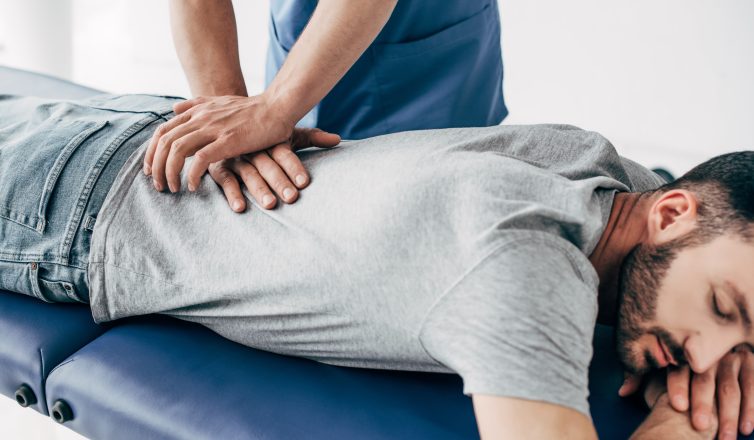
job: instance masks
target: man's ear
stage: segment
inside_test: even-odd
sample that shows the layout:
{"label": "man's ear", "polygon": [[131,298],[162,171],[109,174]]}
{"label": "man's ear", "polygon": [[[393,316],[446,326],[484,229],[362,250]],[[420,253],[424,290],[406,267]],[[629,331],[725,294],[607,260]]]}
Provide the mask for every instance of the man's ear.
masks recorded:
{"label": "man's ear", "polygon": [[648,219],[648,226],[649,242],[656,245],[665,243],[680,237],[690,232],[696,227],[698,203],[696,195],[690,191],[679,189],[674,189],[661,194],[659,198],[654,202],[650,209]]}

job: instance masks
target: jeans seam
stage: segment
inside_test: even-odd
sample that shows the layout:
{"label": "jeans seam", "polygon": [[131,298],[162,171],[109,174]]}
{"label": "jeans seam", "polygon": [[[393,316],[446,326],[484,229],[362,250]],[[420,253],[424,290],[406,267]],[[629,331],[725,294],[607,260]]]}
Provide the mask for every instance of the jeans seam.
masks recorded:
{"label": "jeans seam", "polygon": [[89,200],[98,178],[110,159],[121,146],[130,138],[147,126],[151,124],[155,120],[154,115],[150,113],[150,116],[145,117],[130,126],[116,138],[112,142],[102,154],[89,174],[82,193],[79,197],[74,210],[72,214],[60,249],[60,253],[63,257],[64,264],[69,264],[71,259],[72,246],[76,233],[79,229],[84,210]]}

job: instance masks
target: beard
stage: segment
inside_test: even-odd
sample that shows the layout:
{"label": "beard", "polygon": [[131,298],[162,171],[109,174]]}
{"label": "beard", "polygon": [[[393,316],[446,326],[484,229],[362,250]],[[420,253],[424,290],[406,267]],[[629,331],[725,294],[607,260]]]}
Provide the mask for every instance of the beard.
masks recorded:
{"label": "beard", "polygon": [[640,347],[639,340],[644,335],[654,335],[666,345],[677,362],[682,365],[684,357],[683,349],[664,328],[649,325],[656,319],[657,291],[668,269],[680,249],[685,247],[683,242],[672,241],[658,246],[640,244],[633,248],[625,258],[621,268],[618,286],[616,337],[616,348],[620,359],[627,371],[636,375],[643,375],[651,369],[659,367],[655,358],[648,349]]}

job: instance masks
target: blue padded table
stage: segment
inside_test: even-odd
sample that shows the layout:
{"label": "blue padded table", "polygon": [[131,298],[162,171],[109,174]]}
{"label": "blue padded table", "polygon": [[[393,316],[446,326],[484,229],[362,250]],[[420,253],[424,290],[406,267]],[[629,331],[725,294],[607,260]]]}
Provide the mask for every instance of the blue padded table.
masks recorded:
{"label": "blue padded table", "polygon": [[70,304],[48,304],[32,297],[0,291],[0,393],[31,407],[43,414],[49,414],[45,396],[45,382],[50,371],[70,355],[96,338],[104,332],[104,328],[94,323],[88,308]]}

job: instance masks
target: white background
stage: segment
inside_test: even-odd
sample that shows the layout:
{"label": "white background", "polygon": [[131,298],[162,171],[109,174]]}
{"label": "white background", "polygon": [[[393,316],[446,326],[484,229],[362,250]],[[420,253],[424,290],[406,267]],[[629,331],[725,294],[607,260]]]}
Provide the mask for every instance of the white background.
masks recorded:
{"label": "white background", "polygon": [[[504,91],[511,114],[504,123],[568,122],[601,133],[610,138],[622,154],[649,166],[662,165],[679,174],[712,155],[743,149],[754,149],[754,0],[538,0],[500,0],[503,27]],[[113,93],[148,92],[189,96],[188,87],[172,48],[166,1],[137,0],[0,0],[0,64],[51,73]],[[264,58],[267,41],[268,2],[261,0],[235,1],[244,73],[250,93],[262,91]],[[34,423],[15,416],[11,400],[0,398],[0,438],[55,438],[49,429],[40,427],[43,437],[34,437]],[[18,426],[24,437],[7,434],[8,426]]]}

